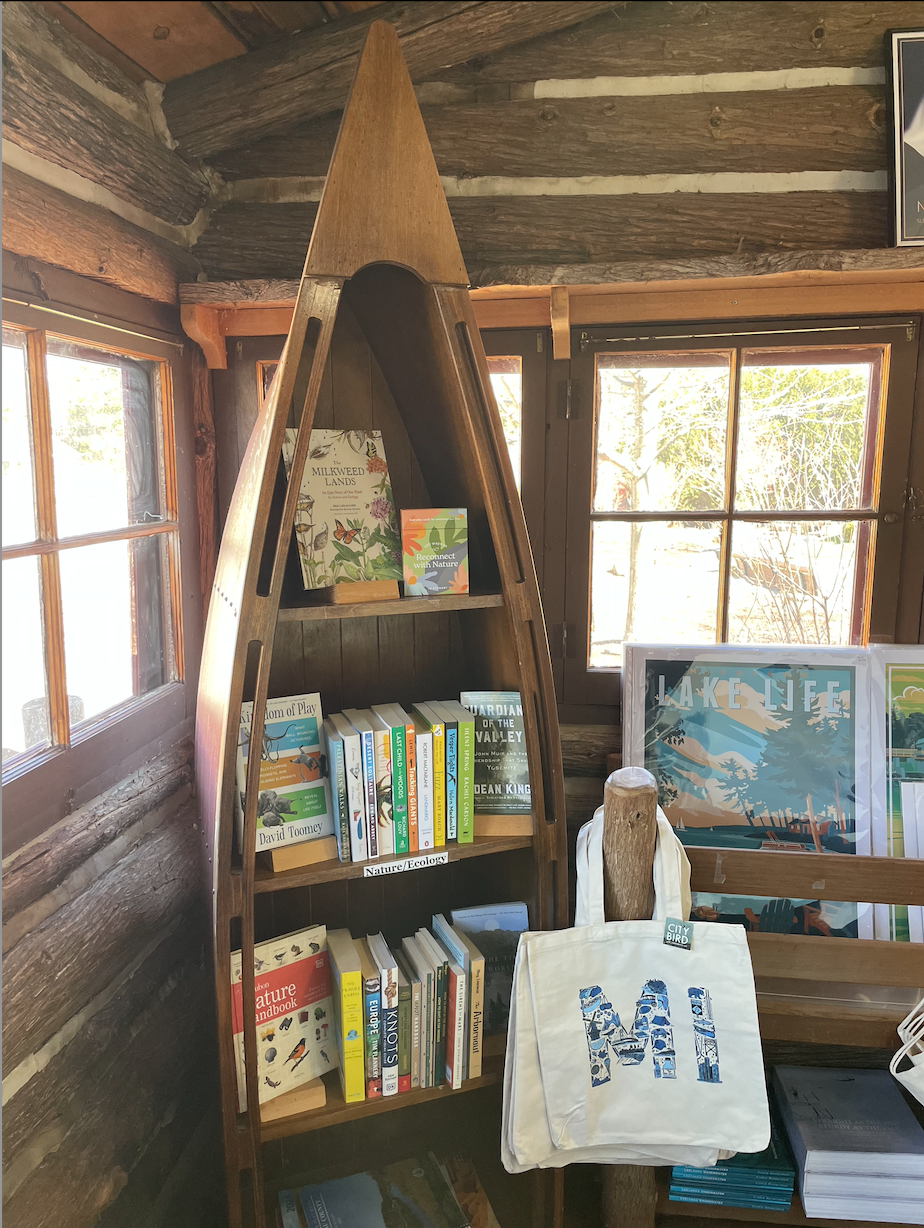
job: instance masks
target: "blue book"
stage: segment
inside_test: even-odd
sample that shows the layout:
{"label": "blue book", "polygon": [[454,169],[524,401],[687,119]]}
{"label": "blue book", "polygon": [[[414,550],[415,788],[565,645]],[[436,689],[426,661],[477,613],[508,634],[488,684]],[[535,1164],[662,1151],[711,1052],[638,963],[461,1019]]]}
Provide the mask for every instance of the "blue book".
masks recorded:
{"label": "blue book", "polygon": [[362,772],[365,801],[365,828],[367,855],[370,860],[379,856],[378,843],[374,730],[362,711],[354,708],[344,709],[343,714],[360,736],[362,756]]}
{"label": "blue book", "polygon": [[429,1228],[466,1228],[469,1220],[460,1209],[452,1190],[431,1154],[423,1159],[409,1159],[380,1169],[299,1189],[298,1195],[308,1228],[389,1228],[396,1224],[425,1225]]}
{"label": "blue book", "polygon": [[527,905],[521,901],[452,910],[450,916],[451,924],[470,937],[485,959],[483,1030],[485,1035],[506,1034],[514,967],[520,934],[529,928]]}
{"label": "blue book", "polygon": [[334,831],[338,838],[338,854],[341,862],[351,862],[350,833],[350,820],[345,753],[342,737],[329,717],[324,720],[322,728],[324,743],[327,751],[334,822]]}
{"label": "blue book", "polygon": [[380,1015],[382,1094],[387,1097],[398,1093],[399,1056],[399,989],[397,964],[381,933],[368,936],[367,941],[370,954],[378,969],[380,976]]}

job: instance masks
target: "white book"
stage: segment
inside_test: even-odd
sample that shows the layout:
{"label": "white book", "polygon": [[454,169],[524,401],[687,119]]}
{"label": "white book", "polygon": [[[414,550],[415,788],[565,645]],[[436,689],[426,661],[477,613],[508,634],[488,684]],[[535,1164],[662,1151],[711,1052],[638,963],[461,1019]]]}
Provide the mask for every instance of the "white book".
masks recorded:
{"label": "white book", "polygon": [[446,1081],[453,1090],[459,1089],[463,1081],[467,1046],[466,1035],[467,978],[462,969],[454,960],[450,960],[448,966],[446,1059],[445,1065]]}
{"label": "white book", "polygon": [[443,914],[435,914],[432,918],[432,928],[439,939],[465,971],[467,988],[466,1019],[466,1055],[463,1065],[463,1079],[481,1077],[483,1064],[483,1029],[485,962],[484,956],[469,936],[449,923]]}
{"label": "white book", "polygon": [[375,761],[376,817],[378,832],[378,850],[380,856],[394,855],[395,850],[395,837],[393,803],[392,738],[391,726],[373,709],[365,709],[363,713],[373,730]]}
{"label": "white book", "polygon": [[341,862],[351,862],[350,839],[350,825],[349,802],[346,775],[346,761],[343,739],[333,724],[330,717],[326,717],[322,726],[322,745],[327,753],[331,801],[334,825],[334,833],[337,838],[338,856]]}
{"label": "white book", "polygon": [[433,1087],[433,1045],[435,1014],[435,972],[414,935],[402,939],[402,950],[415,973],[419,976],[421,983],[420,1056],[420,1087]]}
{"label": "white book", "polygon": [[375,738],[373,728],[364,711],[354,708],[346,708],[342,714],[360,736],[362,763],[365,842],[367,851],[367,859],[376,859],[380,854],[378,836],[376,792]]}
{"label": "white book", "polygon": [[415,729],[415,740],[417,787],[418,845],[420,851],[434,848],[434,805],[433,782],[433,737],[431,731],[417,715],[412,713]]}
{"label": "white book", "polygon": [[382,1093],[385,1097],[398,1094],[398,1018],[399,1006],[398,1001],[399,989],[397,964],[381,933],[367,937],[370,952],[380,972],[380,995]]}
{"label": "white book", "polygon": [[339,713],[331,715],[328,719],[341,738],[344,750],[349,816],[350,853],[352,862],[364,862],[368,856],[366,836],[364,791],[361,738],[358,732],[344,715]]}

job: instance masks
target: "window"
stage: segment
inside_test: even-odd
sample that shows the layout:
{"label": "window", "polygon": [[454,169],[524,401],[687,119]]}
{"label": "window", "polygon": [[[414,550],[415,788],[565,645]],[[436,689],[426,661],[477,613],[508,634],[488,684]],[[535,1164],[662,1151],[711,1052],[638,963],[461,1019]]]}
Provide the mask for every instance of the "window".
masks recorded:
{"label": "window", "polygon": [[522,481],[521,446],[522,441],[523,361],[521,355],[488,356],[487,363],[493,393],[497,404],[517,489],[521,491]]}
{"label": "window", "polygon": [[3,327],[3,509],[2,552],[3,634],[2,735],[4,776],[20,773],[56,748],[67,748],[180,676],[180,647],[177,519],[169,364],[34,329]]}

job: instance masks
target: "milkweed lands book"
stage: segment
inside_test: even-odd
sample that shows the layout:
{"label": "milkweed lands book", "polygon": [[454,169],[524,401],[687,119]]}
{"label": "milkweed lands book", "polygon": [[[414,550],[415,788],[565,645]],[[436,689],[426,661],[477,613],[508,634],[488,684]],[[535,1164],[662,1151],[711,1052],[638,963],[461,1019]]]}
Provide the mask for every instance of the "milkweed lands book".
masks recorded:
{"label": "milkweed lands book", "polygon": [[401,510],[404,591],[406,596],[427,596],[446,593],[464,594],[469,592],[468,541],[467,510],[463,508]]}
{"label": "milkweed lands book", "polygon": [[[402,576],[401,540],[381,431],[317,429],[311,431],[309,452],[301,479],[294,526],[304,587],[309,590],[326,588],[345,582],[400,580]],[[287,429],[283,446],[283,460],[290,477],[297,433],[294,429]]]}
{"label": "milkweed lands book", "polygon": [[[267,700],[260,758],[256,842],[257,853],[284,845],[331,836],[334,832],[333,810],[330,803],[328,759],[321,747],[321,703],[319,693],[314,693]],[[252,702],[242,704],[237,766],[237,802],[236,809],[238,846],[243,847],[243,809],[247,766],[251,750]]]}
{"label": "milkweed lands book", "polygon": [[[325,927],[321,925],[289,934],[254,946],[254,966],[259,1100],[261,1104],[290,1091],[338,1066],[331,986]],[[240,1112],[246,1108],[242,988],[242,952],[231,953],[231,1007]]]}

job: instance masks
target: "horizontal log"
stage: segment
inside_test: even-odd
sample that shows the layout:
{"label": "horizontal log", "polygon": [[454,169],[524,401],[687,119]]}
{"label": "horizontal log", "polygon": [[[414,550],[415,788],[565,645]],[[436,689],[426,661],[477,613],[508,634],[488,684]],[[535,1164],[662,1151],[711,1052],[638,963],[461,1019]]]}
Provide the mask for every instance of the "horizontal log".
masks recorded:
{"label": "horizontal log", "polygon": [[614,725],[589,725],[561,724],[560,728],[563,768],[566,775],[575,777],[606,778],[606,757],[621,745],[621,729]]}
{"label": "horizontal log", "polygon": [[[554,99],[423,107],[422,113],[439,171],[446,176],[563,176],[741,171],[790,173],[805,170],[880,170],[887,165],[884,87],[847,87],[670,96]],[[212,163],[227,179],[271,177],[326,175],[339,124],[339,116],[320,119],[217,157]]]}
{"label": "horizontal log", "polygon": [[916,0],[893,0],[881,4],[866,0],[819,0],[811,5],[785,0],[732,0],[719,4],[704,4],[697,0],[679,0],[673,3],[629,4],[625,10],[599,16],[573,29],[537,38],[522,46],[484,56],[476,62],[433,74],[432,79],[467,85],[608,76],[647,76],[758,71],[818,66],[881,66],[883,62],[883,36],[888,29],[920,26],[920,7]]}
{"label": "horizontal log", "polygon": [[[568,264],[633,261],[649,256],[662,262],[699,256],[814,248],[818,250],[885,247],[888,243],[888,198],[885,192],[797,192],[760,194],[676,193],[658,196],[475,197],[451,199],[450,208],[465,260],[473,264]],[[265,205],[234,203],[217,210],[193,251],[211,279],[294,278],[300,274],[317,206],[311,203]]]}
{"label": "horizontal log", "polygon": [[112,192],[115,196],[172,224],[188,224],[208,200],[209,184],[205,173],[70,79],[14,38],[4,37],[4,102],[2,122],[3,137],[25,151],[76,174]]}
{"label": "horizontal log", "polygon": [[111,983],[147,943],[176,916],[189,910],[199,891],[200,853],[194,812],[191,808],[166,827],[155,832],[87,890],[20,940],[5,957],[3,1032],[4,1069],[9,1072],[48,1041],[66,1021]]}
{"label": "horizontal log", "polygon": [[99,207],[85,203],[9,167],[4,167],[2,181],[3,209],[3,244],[6,250],[56,266],[158,302],[175,304],[177,282],[194,279],[200,266],[189,252],[158,238]]}
{"label": "horizontal log", "polygon": [[869,940],[749,933],[748,940],[755,977],[769,977],[821,982],[839,982],[847,984],[917,988],[921,983],[924,952],[919,944],[886,942]]}
{"label": "horizontal log", "polygon": [[473,3],[468,0],[435,3],[430,0],[396,0],[317,30],[306,30],[233,61],[222,62],[167,84],[162,104],[170,130],[182,149],[195,156],[205,156],[248,140],[259,134],[281,130],[296,121],[320,115],[344,106],[367,27],[374,20],[386,20],[396,28],[411,77],[418,78],[448,65],[584,21],[617,5],[612,1],[585,0],[579,3],[546,0],[542,5],[521,0],[495,0],[491,3]]}

